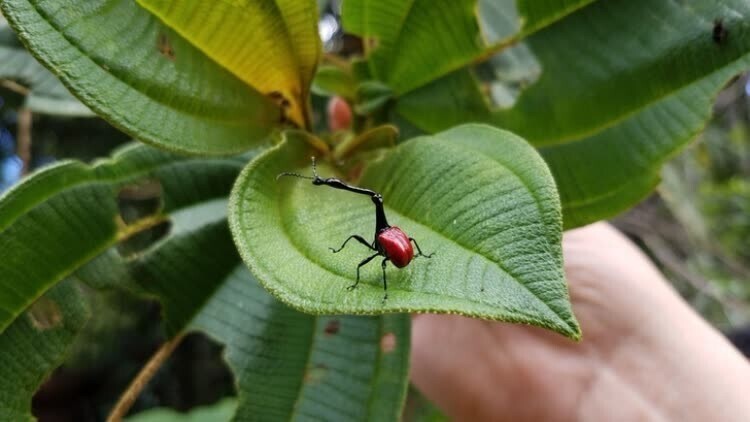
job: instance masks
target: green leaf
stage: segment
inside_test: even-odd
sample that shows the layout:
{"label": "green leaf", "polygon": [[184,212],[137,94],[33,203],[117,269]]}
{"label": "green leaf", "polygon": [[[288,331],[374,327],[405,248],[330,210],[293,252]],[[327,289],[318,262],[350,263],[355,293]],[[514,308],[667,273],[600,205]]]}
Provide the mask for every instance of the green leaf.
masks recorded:
{"label": "green leaf", "polygon": [[390,87],[380,82],[373,80],[369,80],[358,85],[356,92],[357,102],[354,107],[355,112],[362,115],[366,115],[382,108],[389,101],[395,97]]}
{"label": "green leaf", "polygon": [[[539,80],[523,92],[512,109],[491,109],[468,70],[459,71],[399,99],[397,112],[411,123],[431,133],[466,121],[481,121],[512,130],[540,147],[556,179],[562,201],[565,225],[569,228],[612,216],[643,198],[657,182],[660,165],[701,130],[710,115],[713,97],[729,78],[750,67],[750,6],[741,1],[727,0],[719,10],[710,3],[637,0],[629,2],[597,2],[578,11],[528,38],[526,42],[544,69]],[[713,41],[713,25],[716,18],[721,18],[730,35],[721,43]],[[631,36],[638,33],[637,43]]]}
{"label": "green leaf", "polygon": [[351,74],[337,66],[328,65],[326,66],[321,66],[318,70],[313,81],[312,88],[312,92],[318,95],[325,96],[330,96],[337,95],[352,101],[356,96],[356,82]]}
{"label": "green leaf", "polygon": [[[364,37],[364,47],[371,77],[387,84],[396,94],[401,95],[422,86],[451,72],[488,57],[525,36],[546,26],[594,0],[517,0],[517,5],[511,0],[348,0],[343,3],[342,18],[345,31]],[[477,10],[483,19],[481,31],[477,16]]]}
{"label": "green leaf", "polygon": [[357,135],[352,135],[336,145],[332,153],[332,158],[337,161],[343,160],[348,158],[356,153],[363,153],[380,148],[385,148],[394,146],[398,137],[399,133],[398,129],[392,125],[383,125],[364,131]]}
{"label": "green leaf", "polygon": [[233,398],[225,398],[214,404],[205,406],[201,406],[191,409],[186,413],[178,412],[168,408],[155,408],[140,412],[132,416],[125,419],[126,422],[205,422],[209,421],[216,422],[229,421],[234,413],[238,402]]}
{"label": "green leaf", "polygon": [[572,143],[544,148],[540,151],[553,172],[559,186],[566,228],[579,227],[595,221],[613,216],[643,199],[658,184],[662,165],[699,134],[710,117],[715,94],[736,71],[731,69],[710,76],[673,96],[649,106],[644,111],[620,124],[601,133]]}
{"label": "green leaf", "polygon": [[[129,265],[134,278],[143,290],[151,293],[163,303],[166,327],[171,335],[189,331],[200,331],[226,345],[225,358],[235,376],[238,395],[238,405],[234,420],[260,419],[265,420],[316,418],[326,420],[394,420],[402,407],[408,378],[409,336],[410,319],[408,315],[372,317],[319,317],[303,314],[287,307],[268,294],[241,263],[221,213],[210,213],[218,217],[218,221],[187,218],[192,224],[188,230],[176,230],[164,241]],[[183,212],[195,214],[195,210]]]}
{"label": "green leaf", "polygon": [[32,53],[60,79],[83,103],[118,127],[139,139],[168,149],[193,153],[224,154],[246,150],[260,144],[280,122],[280,111],[272,102],[221,67],[173,31],[159,23],[156,18],[130,0],[63,1],[5,0],[0,5],[3,13]]}
{"label": "green leaf", "polygon": [[450,418],[443,414],[440,410],[412,385],[410,385],[407,394],[407,401],[402,418],[403,421],[416,422],[449,422]]}
{"label": "green leaf", "polygon": [[397,94],[403,93],[445,74],[466,63],[483,51],[484,47],[479,36],[479,26],[474,12],[476,0],[389,0],[348,0],[343,3],[342,17],[344,28],[349,32],[365,38],[365,51],[368,55],[369,67],[372,77],[387,84]]}
{"label": "green leaf", "polygon": [[240,265],[230,275],[195,319],[190,328],[203,331],[226,345],[226,359],[236,378],[238,393],[238,409],[233,420],[397,420],[404,402],[408,376],[409,339],[410,319],[408,315],[390,315],[377,317],[333,316],[315,316],[303,314],[287,307],[269,295],[253,278],[245,267]]}
{"label": "green leaf", "polygon": [[[142,289],[160,299],[163,307],[165,325],[168,335],[173,336],[179,334],[201,310],[204,304],[239,263],[240,259],[232,242],[226,219],[226,200],[217,201],[216,206],[208,205],[208,210],[201,210],[205,205],[186,210],[173,217],[173,230],[164,241],[132,263],[129,269],[131,276]],[[194,215],[200,212],[207,212],[211,218],[203,221]],[[179,229],[179,220],[185,220],[190,225],[188,230]]]}
{"label": "green leaf", "polygon": [[[345,289],[354,283],[357,263],[373,253],[354,243],[336,256],[327,248],[338,247],[351,233],[369,237],[374,231],[374,213],[370,199],[288,178],[275,181],[278,174],[285,171],[303,172],[313,151],[291,133],[286,141],[259,156],[244,169],[233,190],[229,210],[231,230],[242,257],[265,288],[281,300],[307,313],[381,314],[391,312],[431,312],[456,313],[483,318],[540,325],[577,339],[581,333],[571,311],[562,266],[560,209],[554,183],[543,161],[525,141],[507,132],[481,125],[467,125],[430,137],[419,138],[400,144],[383,159],[367,168],[359,184],[383,193],[390,223],[400,227],[416,239],[426,253],[435,252],[433,259],[417,258],[405,269],[388,268],[389,298],[384,301],[379,261],[363,269],[361,285],[353,292]],[[319,171],[326,176],[334,171],[325,165]]]}
{"label": "green leaf", "polygon": [[321,47],[317,26],[318,20],[317,5],[314,0],[261,0],[237,2],[209,2],[193,0],[172,1],[162,0],[137,0],[140,4],[152,12],[214,60],[252,87],[267,95],[274,93],[287,101],[289,105],[285,115],[301,127],[309,126],[308,94],[320,55]]}
{"label": "green leaf", "polygon": [[89,317],[88,309],[76,286],[69,281],[57,285],[41,298],[23,315],[11,324],[0,336],[0,414],[0,420],[9,421],[35,421],[31,414],[31,403],[33,395],[49,374],[61,364],[69,348]]}
{"label": "green leaf", "polygon": [[488,42],[492,45],[490,52],[499,51],[525,37],[553,23],[571,13],[593,2],[595,0],[478,0],[478,15],[483,34]]}
{"label": "green leaf", "polygon": [[[598,2],[575,13],[527,39],[527,43],[542,65],[543,73],[538,82],[524,92],[516,106],[509,110],[487,110],[482,119],[525,136],[533,145],[544,146],[566,143],[600,132],[623,121],[646,108],[711,75],[733,67],[734,73],[748,65],[747,53],[750,48],[750,37],[743,28],[750,26],[742,17],[750,15],[750,7],[733,0],[726,2],[727,9],[735,11],[722,21],[732,34],[722,46],[712,40],[716,10],[709,4],[688,6],[666,0],[658,2],[639,0],[625,3]],[[426,106],[440,89],[436,84],[409,98],[401,98],[400,109],[412,121],[425,130],[437,131],[463,120],[455,118],[447,123],[441,119],[453,111],[448,109],[436,118]],[[630,42],[628,36],[635,32],[639,32],[639,43]],[[647,2],[651,11],[646,19],[640,16]],[[585,46],[588,48],[566,48],[571,45]],[[595,61],[592,57],[602,57]]]}
{"label": "green leaf", "polygon": [[[520,35],[525,35],[530,34],[551,24],[571,13],[593,2],[595,0],[516,0],[517,16],[518,21],[521,27],[520,31]],[[508,3],[507,0],[480,0],[480,4],[484,3],[497,4]]]}
{"label": "green leaf", "polygon": [[31,54],[26,51],[6,22],[0,20],[0,79],[6,79],[20,82],[29,89],[24,105],[36,113],[70,116],[93,116],[93,112],[71,95],[55,76],[40,64],[36,60]]}
{"label": "green leaf", "polygon": [[[127,239],[146,229],[167,221],[167,215],[195,203],[225,197],[243,162],[237,159],[187,159],[141,145],[127,147],[116,153],[112,159],[99,161],[90,166],[74,161],[62,162],[36,173],[0,197],[0,247],[6,259],[0,260],[0,333],[27,307],[53,285],[117,242]],[[118,196],[124,186],[143,180],[158,183],[161,191],[160,204],[147,215],[131,218],[121,212]]]}

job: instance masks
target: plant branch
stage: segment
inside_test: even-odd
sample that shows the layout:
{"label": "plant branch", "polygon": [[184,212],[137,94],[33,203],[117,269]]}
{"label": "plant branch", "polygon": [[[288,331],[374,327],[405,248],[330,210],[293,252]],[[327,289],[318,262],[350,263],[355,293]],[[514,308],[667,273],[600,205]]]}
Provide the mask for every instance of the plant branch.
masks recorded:
{"label": "plant branch", "polygon": [[30,89],[14,81],[6,79],[0,79],[0,86],[23,96],[27,96],[30,92]]}
{"label": "plant branch", "polygon": [[117,403],[108,416],[107,422],[118,422],[122,420],[134,403],[142,391],[166,360],[180,343],[184,336],[180,334],[165,343],[160,347],[143,367],[120,397]]}
{"label": "plant branch", "polygon": [[125,223],[120,215],[117,219],[118,230],[116,238],[117,242],[121,242],[136,234],[154,227],[169,220],[164,214],[158,214],[142,218],[130,224]]}
{"label": "plant branch", "polygon": [[[644,206],[642,205],[617,219],[617,226],[622,230],[639,238],[653,255],[657,262],[674,276],[690,285],[695,290],[711,298],[720,304],[724,312],[728,316],[727,310],[742,315],[746,314],[742,303],[724,292],[710,281],[686,268],[685,263],[674,251],[674,249],[686,248],[690,240],[684,236],[684,232],[678,228],[672,227],[668,221],[658,221],[654,214],[643,211]],[[690,250],[682,250],[684,254],[689,255]]]}
{"label": "plant branch", "polygon": [[22,161],[22,176],[28,173],[30,167],[31,153],[31,142],[32,123],[33,115],[31,109],[24,107],[18,111],[17,124],[17,154]]}
{"label": "plant branch", "polygon": [[657,259],[665,268],[685,281],[697,290],[719,302],[724,308],[731,309],[735,312],[740,313],[744,312],[743,303],[727,295],[706,279],[686,269],[684,263],[672,253],[669,246],[662,240],[658,236],[643,234],[641,238]]}

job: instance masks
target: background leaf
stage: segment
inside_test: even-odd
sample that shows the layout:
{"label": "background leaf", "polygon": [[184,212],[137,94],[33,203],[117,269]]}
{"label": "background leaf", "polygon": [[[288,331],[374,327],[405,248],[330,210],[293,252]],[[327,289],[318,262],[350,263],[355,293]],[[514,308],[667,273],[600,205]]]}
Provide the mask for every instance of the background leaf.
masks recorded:
{"label": "background leaf", "polygon": [[477,0],[477,9],[483,33],[487,41],[496,48],[503,48],[515,40],[519,39],[545,27],[595,0]]}
{"label": "background leaf", "polygon": [[[189,218],[197,212],[197,208],[172,214],[175,230],[132,262],[119,262],[131,276],[125,283],[135,282],[135,288],[156,298],[163,304],[164,320],[170,337],[185,332],[201,331],[226,346],[225,358],[235,377],[238,399],[234,420],[296,420],[310,418],[329,420],[394,420],[402,409],[408,377],[409,337],[410,318],[407,314],[375,317],[338,316],[319,317],[303,314],[285,306],[267,293],[242,264],[231,239],[223,213],[207,213],[211,218]],[[180,223],[181,218],[193,222],[188,228]],[[96,273],[89,271],[85,278],[96,278]]]}
{"label": "background leaf", "polygon": [[[73,161],[62,162],[38,172],[0,197],[0,247],[6,259],[0,260],[0,330],[6,328],[9,323],[46,290],[84,264],[117,242],[132,238],[142,231],[167,221],[166,215],[199,202],[220,198],[226,195],[242,164],[239,159],[185,159],[141,145],[127,147],[115,154],[111,160],[104,160],[89,166]],[[118,196],[125,185],[145,180],[156,183],[160,191],[156,207],[145,215],[132,217],[122,213]]]}
{"label": "background leaf", "polygon": [[387,84],[397,93],[403,93],[452,69],[459,63],[464,63],[484,50],[479,36],[479,28],[474,9],[476,0],[430,0],[390,1],[348,0],[343,3],[342,18],[346,31],[365,38],[365,51],[369,56],[369,69],[372,77]]}
{"label": "background leaf", "polygon": [[42,297],[23,315],[15,321],[0,336],[0,375],[0,419],[10,421],[35,420],[31,413],[31,401],[33,395],[48,375],[62,363],[69,348],[89,317],[88,309],[76,286],[68,281],[59,284]]}
{"label": "background leaf", "polygon": [[274,104],[214,62],[173,31],[163,26],[149,13],[130,0],[63,1],[5,0],[0,5],[3,13],[32,53],[59,78],[83,103],[118,127],[139,139],[168,149],[192,153],[225,154],[246,150],[260,144],[280,122],[280,111]]}
{"label": "background leaf", "polygon": [[[712,5],[704,4],[690,7],[669,1],[612,3],[599,2],[585,8],[528,38],[526,42],[542,65],[543,73],[538,82],[524,92],[516,106],[509,110],[489,110],[488,121],[526,137],[532,144],[542,146],[567,143],[615,125],[647,107],[712,74],[733,66],[735,72],[748,64],[747,52],[750,47],[750,36],[745,36],[747,22],[740,17],[748,15],[748,6],[737,1],[733,9],[730,1],[725,2],[727,9],[723,24],[733,32],[725,44],[717,44],[712,38],[716,10]],[[412,119],[418,126],[434,131],[459,123],[462,119],[445,122],[414,107],[405,98],[401,110],[430,120]],[[635,19],[647,4],[652,5],[648,16]],[[635,31],[640,34],[638,43],[629,41],[627,36]]]}
{"label": "background leaf", "polygon": [[[259,156],[242,172],[232,192],[229,217],[234,239],[246,263],[264,286],[279,299],[309,313],[380,314],[390,312],[450,312],[492,319],[537,324],[575,338],[580,332],[570,309],[562,268],[560,244],[561,228],[559,204],[552,179],[541,158],[520,137],[486,126],[467,125],[430,137],[415,139],[397,146],[384,160],[369,167],[359,183],[383,193],[391,224],[401,227],[418,240],[425,253],[436,252],[432,259],[417,258],[410,266],[400,271],[391,267],[388,271],[390,295],[384,302],[379,262],[362,271],[362,283],[356,291],[345,291],[354,282],[356,265],[371,252],[356,243],[335,256],[329,250],[354,233],[370,237],[374,230],[374,212],[369,199],[291,179],[274,180],[279,173],[290,170],[303,171],[311,153],[302,141],[290,135],[288,141]],[[333,170],[324,166],[320,173],[329,175]]]}
{"label": "background leaf", "polygon": [[352,75],[346,71],[336,66],[330,65],[324,65],[319,68],[316,73],[311,89],[315,94],[323,96],[329,96],[338,95],[349,100],[355,99],[356,93],[356,83]]}
{"label": "background leaf", "polygon": [[278,93],[290,104],[286,115],[300,127],[309,126],[308,101],[309,90],[319,58],[321,47],[317,28],[318,16],[317,5],[314,0],[264,0],[235,2],[223,1],[215,2],[193,1],[137,0],[145,7],[214,60],[252,87],[265,94]]}
{"label": "background leaf", "polygon": [[238,266],[194,321],[192,327],[203,331],[227,345],[226,359],[235,374],[239,395],[238,409],[233,420],[302,420],[306,419],[337,420],[376,420],[389,421],[397,418],[403,405],[408,377],[409,335],[410,319],[408,315],[388,315],[375,317],[338,316],[320,317],[303,314],[287,307],[268,294],[252,277],[244,266]]}
{"label": "background leaf", "polygon": [[25,100],[25,106],[37,113],[71,116],[94,116],[93,112],[71,95],[58,79],[45,68],[28,52],[24,48],[4,19],[0,19],[0,79],[4,79],[19,82],[30,90]]}
{"label": "background leaf", "polygon": [[[525,35],[532,33],[550,24],[572,12],[593,2],[593,0],[515,0],[519,24],[522,23],[520,34]],[[507,3],[507,0],[480,0],[480,4],[487,3],[494,4],[503,3]]]}
{"label": "background leaf", "polygon": [[[518,0],[518,6],[511,0],[347,0],[343,3],[342,18],[345,31],[364,37],[364,46],[370,77],[385,83],[399,96],[451,72],[488,57],[498,50],[516,41],[518,37],[531,33],[563,17],[593,0],[533,1]],[[484,16],[482,31],[478,21],[478,12]]]}
{"label": "background leaf", "polygon": [[[539,147],[550,166],[560,191],[566,228],[574,227],[614,215],[643,198],[657,182],[660,165],[700,131],[709,117],[714,96],[729,78],[750,66],[749,7],[744,2],[729,0],[721,2],[721,7],[703,2],[639,1],[628,2],[596,2],[545,28],[525,40],[541,66],[542,74],[538,81],[523,92],[511,109],[491,108],[471,71],[464,69],[398,99],[397,112],[413,125],[431,133],[467,121],[483,121],[517,132]],[[729,35],[721,42],[713,40],[714,22],[720,18]]]}

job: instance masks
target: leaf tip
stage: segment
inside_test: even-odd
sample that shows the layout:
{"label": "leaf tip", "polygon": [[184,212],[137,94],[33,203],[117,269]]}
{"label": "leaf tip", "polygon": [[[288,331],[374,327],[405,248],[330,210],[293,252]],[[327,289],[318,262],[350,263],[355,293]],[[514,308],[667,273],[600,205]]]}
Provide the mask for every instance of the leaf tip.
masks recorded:
{"label": "leaf tip", "polygon": [[579,324],[575,317],[571,315],[570,319],[566,321],[566,325],[564,330],[559,332],[564,335],[568,338],[577,342],[581,342],[583,334]]}

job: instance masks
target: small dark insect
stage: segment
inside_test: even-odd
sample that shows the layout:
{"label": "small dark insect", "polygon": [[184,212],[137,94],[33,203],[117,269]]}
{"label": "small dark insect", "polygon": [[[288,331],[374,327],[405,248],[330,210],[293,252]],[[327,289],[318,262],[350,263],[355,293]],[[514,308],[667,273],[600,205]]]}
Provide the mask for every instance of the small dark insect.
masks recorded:
{"label": "small dark insect", "polygon": [[723,44],[727,40],[729,33],[728,29],[724,26],[722,18],[714,20],[714,24],[712,33],[712,37],[713,41],[717,44]]}
{"label": "small dark insect", "polygon": [[[278,175],[277,179],[283,176],[292,176],[312,180],[312,184],[317,186],[324,185],[351,192],[370,196],[376,210],[375,239],[369,244],[363,237],[355,234],[348,237],[343,243],[339,249],[330,248],[334,254],[340,252],[352,238],[377,253],[366,258],[357,265],[357,276],[355,284],[347,287],[348,291],[356,288],[360,280],[360,268],[378,256],[384,257],[381,263],[383,274],[383,284],[385,292],[383,302],[387,299],[386,263],[390,261],[398,268],[406,267],[415,257],[431,258],[434,254],[424,255],[415,239],[407,236],[405,232],[395,226],[390,226],[387,221],[383,205],[383,198],[381,194],[368,189],[349,185],[337,178],[322,178],[317,174],[314,156],[312,160],[313,177],[301,175],[297,173],[285,172]],[[413,243],[419,253],[414,256]]]}

